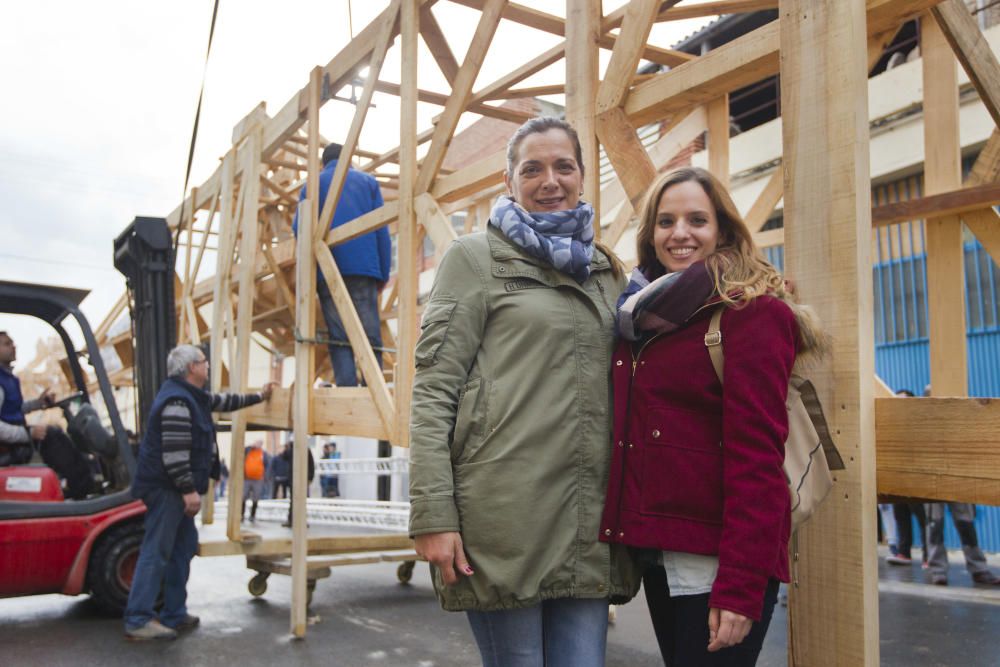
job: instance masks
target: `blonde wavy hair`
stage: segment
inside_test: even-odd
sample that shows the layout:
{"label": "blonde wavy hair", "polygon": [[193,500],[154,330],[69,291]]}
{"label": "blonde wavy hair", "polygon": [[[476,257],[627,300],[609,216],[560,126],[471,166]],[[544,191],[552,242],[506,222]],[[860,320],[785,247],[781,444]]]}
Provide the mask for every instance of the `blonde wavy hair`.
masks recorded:
{"label": "blonde wavy hair", "polygon": [[754,242],[752,236],[725,187],[707,170],[696,167],[684,167],[662,174],[649,189],[640,210],[640,219],[637,237],[637,249],[638,265],[651,280],[663,275],[665,271],[656,256],[653,238],[660,201],[666,190],[681,183],[692,181],[699,184],[713,205],[719,227],[719,236],[715,252],[705,259],[706,267],[713,278],[718,295],[728,306],[739,307],[764,294],[788,300],[784,278],[773,265],[766,260]]}

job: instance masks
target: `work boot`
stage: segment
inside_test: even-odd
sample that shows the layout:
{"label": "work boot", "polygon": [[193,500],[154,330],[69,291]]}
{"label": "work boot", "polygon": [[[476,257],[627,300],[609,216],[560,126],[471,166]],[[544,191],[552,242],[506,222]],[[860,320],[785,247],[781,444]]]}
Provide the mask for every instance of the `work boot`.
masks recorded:
{"label": "work boot", "polygon": [[126,628],[125,634],[127,639],[134,641],[165,640],[170,640],[175,639],[178,635],[177,631],[165,626],[155,619],[152,619],[144,625],[133,629]]}

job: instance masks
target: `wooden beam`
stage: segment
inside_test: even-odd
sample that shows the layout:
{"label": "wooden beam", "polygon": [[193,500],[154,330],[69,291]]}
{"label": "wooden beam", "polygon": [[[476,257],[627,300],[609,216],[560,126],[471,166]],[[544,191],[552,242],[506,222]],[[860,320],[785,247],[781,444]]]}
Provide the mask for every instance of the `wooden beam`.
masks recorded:
{"label": "wooden beam", "polygon": [[518,68],[485,87],[472,97],[473,102],[503,98],[507,91],[514,86],[562,59],[565,54],[565,41],[544,52]]}
{"label": "wooden beam", "polygon": [[342,151],[330,181],[325,197],[322,212],[319,217],[313,236],[319,238],[330,225],[339,200],[346,177],[370,106],[376,83],[394,34],[394,27],[399,7],[398,0],[392,0],[389,13],[384,13],[380,19],[383,23],[381,31],[373,49],[364,90],[356,106],[354,117],[346,138],[342,145]]}
{"label": "wooden beam", "polygon": [[638,210],[638,206],[648,188],[656,177],[657,170],[637,135],[636,129],[629,121],[622,109],[616,107],[598,116],[597,132],[606,153],[634,209]]}
{"label": "wooden beam", "polygon": [[729,188],[729,136],[730,132],[729,113],[729,97],[727,93],[707,103],[706,108],[708,120],[708,137],[707,142],[709,170],[725,187]]}
{"label": "wooden beam", "polygon": [[[418,334],[417,303],[419,276],[419,262],[422,256],[415,207],[415,197],[418,191],[416,127],[417,123],[417,90],[418,68],[417,35],[419,28],[419,16],[410,4],[415,0],[404,0],[402,20],[401,80],[403,84],[400,111],[400,158],[398,216],[396,289],[398,294],[397,346],[396,365],[393,371],[396,415],[392,430],[394,434],[394,445],[409,446],[409,419],[415,364],[414,350]],[[461,79],[473,50],[471,46],[456,81],[471,87],[472,83]]]}
{"label": "wooden beam", "polygon": [[503,175],[506,169],[506,150],[501,150],[486,158],[461,169],[447,176],[439,177],[435,183],[431,193],[436,200],[443,202],[450,202],[459,200],[476,194],[503,182]]}
{"label": "wooden beam", "polygon": [[936,398],[888,398],[875,401],[878,478],[879,494],[993,505],[1000,504],[1000,401],[992,399]]}
{"label": "wooden beam", "polygon": [[449,46],[446,38],[431,10],[431,5],[424,5],[420,10],[420,34],[435,60],[449,85],[453,85],[458,72],[459,66]]}
{"label": "wooden beam", "polygon": [[914,199],[876,206],[872,210],[872,225],[876,227],[933,217],[937,218],[959,216],[970,212],[987,208],[1000,202],[1000,182],[993,182],[985,185],[966,187]]}
{"label": "wooden beam", "polygon": [[[307,530],[305,518],[307,475],[307,456],[311,418],[313,372],[315,357],[314,345],[303,340],[295,339],[295,374],[293,414],[294,451],[292,465],[292,497],[290,501],[298,518],[292,529],[292,589],[290,619],[290,632],[297,637],[304,637],[307,627],[307,601],[306,582]],[[318,195],[319,187],[319,108],[321,104],[322,69],[313,68],[307,90],[308,169],[306,198],[299,202],[299,226],[296,241],[296,328],[303,339],[315,338],[316,322],[315,293],[316,265],[313,259],[313,236],[319,217]]]}
{"label": "wooden beam", "polygon": [[961,0],[945,0],[931,9],[932,16],[974,85],[996,126],[1000,127],[1000,63],[981,31],[976,19]]}
{"label": "wooden beam", "polygon": [[623,102],[640,61],[643,47],[646,43],[655,18],[663,0],[633,0],[624,7],[625,12],[619,37],[599,88],[596,104],[596,109],[598,113],[619,107]]}
{"label": "wooden beam", "polygon": [[491,99],[503,99],[507,100],[511,99],[530,98],[552,95],[560,95],[565,93],[565,85],[561,83],[555,84],[531,87],[511,89],[500,91],[491,96]]}
{"label": "wooden beam", "polygon": [[685,20],[695,18],[762,11],[770,9],[778,9],[778,0],[718,0],[720,1],[688,4],[682,7],[674,7],[662,13],[659,17],[659,21]]}
{"label": "wooden beam", "polygon": [[[929,218],[925,223],[927,262],[929,348],[932,396],[967,396],[967,344],[966,337],[964,255],[961,221],[955,216]],[[925,170],[925,197],[961,187],[961,162],[959,136],[959,104],[956,60],[939,25],[934,20],[922,20],[921,25],[921,59],[923,66]]]}
{"label": "wooden beam", "polygon": [[592,204],[595,210],[594,225],[596,238],[600,239],[600,198],[599,147],[595,115],[599,73],[598,47],[597,42],[600,35],[601,0],[567,0],[566,45],[566,119],[576,130],[582,150],[583,166],[583,198]]}
{"label": "wooden beam", "polygon": [[387,432],[391,432],[394,424],[395,412],[393,401],[350,294],[329,248],[322,240],[318,239],[315,243],[313,249],[315,257],[331,295],[366,384]]}
{"label": "wooden beam", "polygon": [[[520,124],[534,115],[525,112],[488,105],[484,103],[470,101],[465,111]],[[423,90],[418,90],[418,97],[419,101],[443,106],[447,105],[450,95]],[[377,91],[398,96],[400,92],[400,84],[383,81],[377,81],[376,86]]]}
{"label": "wooden beam", "polygon": [[445,216],[432,196],[426,192],[414,198],[415,211],[418,219],[430,237],[436,249],[440,252],[447,248],[458,236],[451,223]]}
{"label": "wooden beam", "polygon": [[760,231],[766,223],[783,195],[783,182],[784,172],[780,163],[745,216],[744,220],[749,230],[753,233]]}
{"label": "wooden beam", "polygon": [[431,188],[443,161],[458,122],[471,96],[472,88],[500,20],[501,13],[506,4],[506,0],[486,0],[482,8],[481,16],[471,43],[455,80],[451,99],[438,120],[433,132],[432,144],[425,157],[415,185],[417,193],[426,192]]}
{"label": "wooden beam", "polygon": [[873,387],[874,362],[869,153],[865,12],[864,0],[780,0],[781,92],[785,205],[786,271],[795,277],[800,298],[815,308],[833,339],[832,353],[812,374],[845,463],[829,499],[797,533],[789,600],[789,664],[829,665],[844,664],[875,667],[879,662],[878,573],[875,518],[876,492]]}

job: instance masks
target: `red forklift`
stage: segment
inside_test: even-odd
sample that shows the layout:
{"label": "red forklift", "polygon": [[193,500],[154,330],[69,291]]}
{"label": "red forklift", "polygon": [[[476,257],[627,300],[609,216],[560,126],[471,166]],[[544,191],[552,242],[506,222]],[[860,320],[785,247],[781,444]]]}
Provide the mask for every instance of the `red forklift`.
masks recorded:
{"label": "red forklift", "polygon": [[[97,606],[108,613],[120,615],[125,607],[143,535],[144,504],[130,496],[129,487],[135,468],[135,446],[122,422],[94,332],[78,307],[89,291],[73,288],[0,281],[0,313],[34,316],[49,324],[63,341],[74,392],[55,403],[63,412],[71,441],[90,463],[99,489],[81,501],[65,499],[57,474],[36,457],[29,464],[0,467],[0,598],[55,593],[74,595],[89,593]],[[115,240],[115,266],[127,276],[134,343],[137,352],[136,367],[140,414],[144,416],[160,382],[165,378],[165,355],[173,343],[173,249],[165,219],[138,218]],[[98,388],[92,397],[89,392],[80,357],[87,358]],[[64,326],[74,321],[86,347],[79,353]],[[94,399],[104,402],[103,421],[93,403]],[[138,343],[140,334],[150,337],[143,346]]]}

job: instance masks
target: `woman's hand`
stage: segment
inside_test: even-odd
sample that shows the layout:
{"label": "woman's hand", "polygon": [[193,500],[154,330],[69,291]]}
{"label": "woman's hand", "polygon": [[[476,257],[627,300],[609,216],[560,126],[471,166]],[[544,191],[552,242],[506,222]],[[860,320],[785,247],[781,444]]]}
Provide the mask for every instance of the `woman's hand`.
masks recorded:
{"label": "woman's hand", "polygon": [[440,570],[445,585],[452,585],[458,581],[458,573],[469,577],[474,573],[466,558],[460,533],[456,532],[442,532],[419,535],[414,538],[416,553]]}
{"label": "woman's hand", "polygon": [[731,647],[742,642],[751,629],[753,621],[747,617],[732,611],[715,608],[710,608],[708,623],[710,634],[710,641],[708,647],[708,652],[714,652],[724,648]]}

